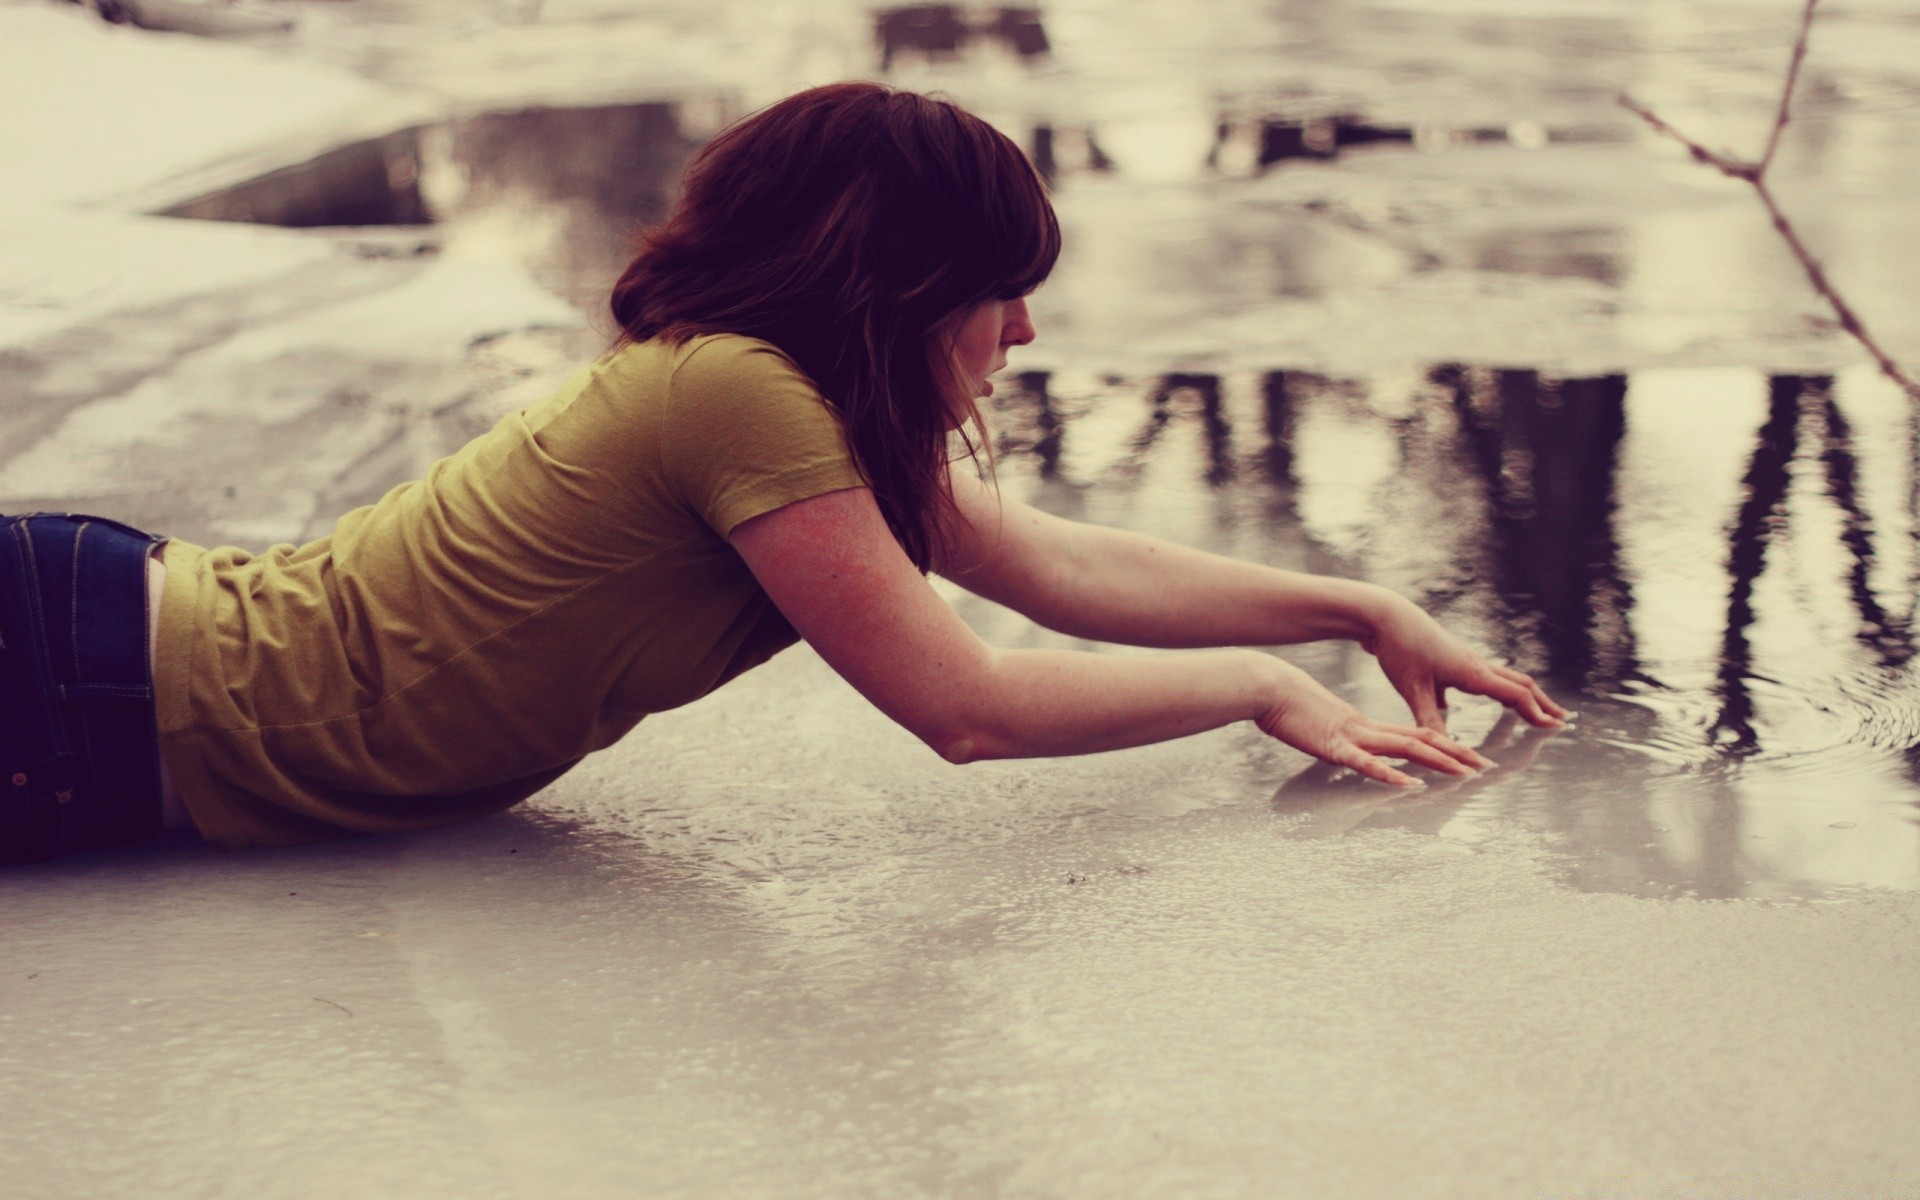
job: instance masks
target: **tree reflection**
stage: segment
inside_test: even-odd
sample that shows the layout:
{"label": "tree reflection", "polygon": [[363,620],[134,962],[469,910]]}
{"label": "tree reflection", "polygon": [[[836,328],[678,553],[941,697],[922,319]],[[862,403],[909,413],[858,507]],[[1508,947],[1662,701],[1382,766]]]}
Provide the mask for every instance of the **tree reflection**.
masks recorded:
{"label": "tree reflection", "polygon": [[1531,618],[1552,675],[1607,689],[1644,676],[1637,663],[1630,617],[1632,593],[1622,576],[1614,524],[1617,453],[1625,428],[1626,376],[1554,379],[1530,370],[1474,370],[1450,364],[1433,369],[1429,377],[1456,411],[1467,464],[1485,490],[1491,515],[1488,547],[1496,589],[1511,614]]}
{"label": "tree reflection", "polygon": [[1754,708],[1749,687],[1752,665],[1752,650],[1748,632],[1755,619],[1752,593],[1764,569],[1768,547],[1786,528],[1786,500],[1790,482],[1790,467],[1798,448],[1802,393],[1812,384],[1824,390],[1830,380],[1778,375],[1769,380],[1768,414],[1760,430],[1757,446],[1741,483],[1744,496],[1731,531],[1728,564],[1731,585],[1726,626],[1719,661],[1717,688],[1721,707],[1711,729],[1731,755],[1749,755],[1759,748],[1752,720]]}
{"label": "tree reflection", "polygon": [[1028,371],[1014,375],[1014,387],[995,402],[997,433],[995,448],[999,455],[1032,453],[1038,461],[1040,478],[1050,481],[1059,475],[1063,422],[1055,408],[1051,388],[1052,374],[1044,371]]}
{"label": "tree reflection", "polygon": [[[1222,514],[1246,513],[1248,499],[1263,501],[1265,553],[1308,570],[1386,578],[1417,590],[1447,621],[1498,639],[1504,633],[1563,687],[1576,681],[1591,697],[1576,735],[1557,741],[1496,729],[1502,771],[1469,781],[1437,780],[1419,799],[1379,791],[1331,770],[1291,781],[1274,803],[1301,836],[1332,836],[1360,826],[1436,833],[1458,819],[1525,822],[1573,851],[1567,879],[1578,887],[1659,895],[1792,894],[1804,867],[1756,850],[1753,800],[1774,776],[1745,775],[1766,734],[1755,715],[1757,586],[1786,534],[1793,472],[1815,481],[1839,518],[1840,583],[1809,616],[1849,616],[1850,638],[1888,678],[1914,665],[1913,618],[1891,610],[1872,586],[1878,536],[1849,422],[1827,376],[1774,376],[1725,540],[1726,623],[1708,634],[1711,683],[1664,685],[1645,670],[1617,512],[1630,380],[1619,374],[1566,378],[1532,370],[1440,365],[1406,396],[1381,392],[1367,382],[1290,369],[1242,377],[1172,371],[1135,384],[1109,375],[1059,397],[1060,379],[1038,372],[1000,396],[1004,451],[1036,458],[1048,508],[1072,499],[1098,520],[1141,514],[1115,498],[1161,502],[1170,444]],[[1381,528],[1323,542],[1295,506],[1304,492],[1314,513],[1319,489],[1348,487],[1355,477],[1377,481],[1333,505]],[[1337,657],[1319,666],[1336,687],[1366,660]],[[1368,454],[1366,466],[1329,463],[1328,454]],[[1811,806],[1804,817],[1824,829],[1830,811]],[[1520,769],[1539,751],[1544,767],[1532,776]],[[1428,523],[1442,511],[1450,527],[1442,535]],[[1369,425],[1389,436],[1352,436]]]}
{"label": "tree reflection", "polygon": [[1262,464],[1271,481],[1290,488],[1298,485],[1294,475],[1294,443],[1296,431],[1297,392],[1301,381],[1318,382],[1321,378],[1294,371],[1271,371],[1262,376],[1262,407],[1264,440],[1262,448]]}
{"label": "tree reflection", "polygon": [[1236,474],[1232,444],[1232,430],[1223,412],[1221,380],[1217,374],[1191,374],[1177,373],[1163,376],[1154,388],[1149,400],[1152,416],[1135,448],[1143,455],[1165,427],[1172,411],[1171,403],[1184,392],[1197,401],[1205,439],[1207,458],[1204,479],[1210,487],[1218,488],[1232,481]]}
{"label": "tree reflection", "polygon": [[1831,376],[1780,375],[1769,378],[1768,413],[1742,484],[1744,496],[1731,530],[1728,564],[1731,587],[1718,675],[1719,712],[1712,729],[1730,754],[1746,756],[1759,750],[1750,685],[1754,670],[1750,630],[1755,621],[1754,590],[1766,567],[1768,549],[1787,535],[1792,467],[1799,452],[1803,425],[1817,427],[1821,445],[1819,456],[1828,495],[1841,514],[1840,542],[1847,553],[1847,593],[1856,617],[1855,638],[1884,670],[1899,669],[1915,658],[1911,623],[1888,612],[1872,589],[1871,574],[1875,558],[1872,521],[1861,503],[1850,427],[1834,400]]}
{"label": "tree reflection", "polygon": [[976,43],[998,44],[1024,61],[1048,55],[1052,47],[1038,8],[1024,5],[998,7],[976,16],[963,6],[950,4],[922,4],[879,9],[874,15],[875,40],[879,48],[881,72],[889,71],[902,56],[915,55],[936,62],[953,61]]}
{"label": "tree reflection", "polygon": [[1851,429],[1833,398],[1831,380],[1823,377],[1806,394],[1815,415],[1824,425],[1821,460],[1829,494],[1842,514],[1841,543],[1849,551],[1848,592],[1861,620],[1857,637],[1884,668],[1893,669],[1906,665],[1916,655],[1910,620],[1888,613],[1872,589],[1871,573],[1875,560],[1873,525],[1859,498],[1857,461],[1853,450]]}

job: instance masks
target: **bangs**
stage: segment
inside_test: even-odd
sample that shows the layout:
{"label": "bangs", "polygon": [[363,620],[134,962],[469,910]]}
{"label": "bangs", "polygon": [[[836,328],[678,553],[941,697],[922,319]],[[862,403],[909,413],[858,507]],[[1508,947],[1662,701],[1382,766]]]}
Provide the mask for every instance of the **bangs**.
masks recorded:
{"label": "bangs", "polygon": [[1004,134],[972,116],[979,128],[982,183],[986,184],[985,236],[981,240],[973,274],[981,282],[978,297],[1009,300],[1025,296],[1039,287],[1052,273],[1061,249],[1061,232],[1043,180],[1023,151]]}

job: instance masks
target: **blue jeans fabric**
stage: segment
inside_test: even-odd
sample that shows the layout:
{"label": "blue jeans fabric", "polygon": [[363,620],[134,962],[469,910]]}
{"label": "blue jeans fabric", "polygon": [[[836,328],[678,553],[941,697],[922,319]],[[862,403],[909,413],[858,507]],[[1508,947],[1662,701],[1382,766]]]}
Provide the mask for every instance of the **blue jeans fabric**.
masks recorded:
{"label": "blue jeans fabric", "polygon": [[159,757],[150,666],[146,562],[160,538],[99,517],[38,513],[0,518],[0,863],[29,862],[75,852],[124,845],[157,836],[161,822]]}

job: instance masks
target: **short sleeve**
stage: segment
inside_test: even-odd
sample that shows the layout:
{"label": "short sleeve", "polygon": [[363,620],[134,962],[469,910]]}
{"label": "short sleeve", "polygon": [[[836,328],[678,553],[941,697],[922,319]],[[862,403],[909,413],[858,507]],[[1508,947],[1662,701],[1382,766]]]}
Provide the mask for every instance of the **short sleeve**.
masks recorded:
{"label": "short sleeve", "polygon": [[749,338],[723,335],[695,343],[670,379],[662,450],[664,475],[673,491],[723,538],[744,521],[802,499],[865,484],[853,462],[838,418],[814,385],[786,355],[768,343]]}

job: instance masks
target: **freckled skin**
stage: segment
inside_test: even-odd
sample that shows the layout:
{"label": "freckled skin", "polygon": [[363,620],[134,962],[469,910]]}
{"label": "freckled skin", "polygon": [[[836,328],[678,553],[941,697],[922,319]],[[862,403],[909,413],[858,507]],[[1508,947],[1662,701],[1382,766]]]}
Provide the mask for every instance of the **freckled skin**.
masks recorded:
{"label": "freckled skin", "polygon": [[[1449,688],[1495,697],[1539,727],[1558,727],[1566,715],[1527,675],[1484,661],[1410,601],[1375,585],[1285,571],[1163,543],[1144,535],[1056,518],[996,491],[966,470],[949,475],[957,514],[954,583],[1070,636],[1180,652],[1150,657],[1038,649],[1000,650],[983,643],[902,554],[869,490],[855,487],[802,500],[740,523],[729,540],[796,631],[864,697],[951,762],[1088,753],[1161,741],[1244,720],[1297,749],[1396,786],[1424,786],[1385,757],[1462,778],[1495,764],[1445,734],[1443,698]],[[1373,653],[1419,724],[1405,727],[1373,720],[1286,661],[1248,648],[1331,638],[1352,639]],[[1005,367],[1008,348],[1033,342],[1036,332],[1024,298],[984,301],[961,314],[928,349],[951,365],[969,400],[993,394],[989,376]],[[956,425],[970,405],[955,399]]]}

